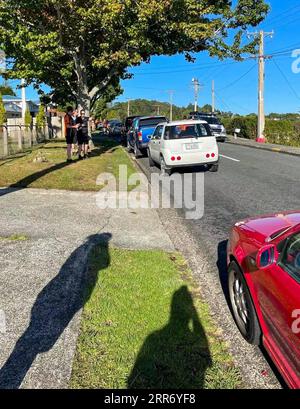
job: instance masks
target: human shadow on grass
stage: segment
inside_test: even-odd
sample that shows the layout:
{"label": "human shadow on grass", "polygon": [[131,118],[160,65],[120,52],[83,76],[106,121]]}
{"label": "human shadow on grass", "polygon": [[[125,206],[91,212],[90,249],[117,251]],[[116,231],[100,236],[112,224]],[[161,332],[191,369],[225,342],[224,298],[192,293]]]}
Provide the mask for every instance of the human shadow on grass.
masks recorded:
{"label": "human shadow on grass", "polygon": [[171,310],[169,322],[161,329],[149,335],[145,341],[138,354],[136,361],[128,378],[127,383],[128,388],[136,388],[163,389],[167,388],[180,389],[203,388],[205,379],[205,375],[207,368],[211,366],[211,356],[208,341],[205,332],[195,308],[191,294],[186,286],[183,286],[174,293],[171,304]]}
{"label": "human shadow on grass", "polygon": [[[86,242],[76,249],[65,262],[58,273],[43,289],[38,295],[31,310],[30,322],[28,327],[16,343],[14,349],[4,365],[0,370],[0,389],[15,389],[20,387],[27,373],[38,354],[44,353],[52,349],[55,344],[74,316],[85,304],[89,300],[98,277],[98,271],[106,268],[110,265],[109,244],[112,236],[109,232],[90,236],[86,240]],[[87,268],[88,264],[88,255],[97,250],[99,254],[98,270]]]}

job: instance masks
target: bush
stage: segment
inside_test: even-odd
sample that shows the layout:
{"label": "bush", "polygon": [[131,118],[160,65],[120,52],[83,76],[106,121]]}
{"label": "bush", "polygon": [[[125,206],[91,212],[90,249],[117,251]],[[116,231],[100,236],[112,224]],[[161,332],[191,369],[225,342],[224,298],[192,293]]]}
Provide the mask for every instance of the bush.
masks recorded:
{"label": "bush", "polygon": [[43,129],[45,126],[45,106],[41,104],[39,108],[39,111],[36,118],[36,124],[38,129]]}
{"label": "bush", "polygon": [[266,120],[265,134],[267,141],[271,143],[286,145],[291,146],[300,146],[300,132],[299,123],[286,120],[278,121],[270,120]]}
{"label": "bush", "polygon": [[32,124],[32,117],[28,108],[27,107],[25,114],[25,125],[26,127],[30,127]]}
{"label": "bush", "polygon": [[3,102],[2,96],[0,93],[0,126],[1,126],[7,121],[5,108]]}
{"label": "bush", "polygon": [[257,128],[257,120],[254,116],[250,116],[248,117],[236,117],[230,120],[227,124],[227,128],[225,124],[224,125],[228,134],[233,134],[235,130],[236,129],[240,129],[240,133],[239,136],[243,138],[250,139],[254,139],[256,138]]}
{"label": "bush", "polygon": [[[265,135],[267,142],[272,143],[285,145],[292,146],[300,146],[300,122],[285,120],[276,121],[270,119],[266,119],[265,128]],[[233,134],[235,129],[240,129],[241,131],[239,137],[250,139],[256,139],[257,135],[257,118],[254,116],[247,116],[245,117],[236,117],[232,119],[227,119],[223,121],[223,122],[228,134]]]}

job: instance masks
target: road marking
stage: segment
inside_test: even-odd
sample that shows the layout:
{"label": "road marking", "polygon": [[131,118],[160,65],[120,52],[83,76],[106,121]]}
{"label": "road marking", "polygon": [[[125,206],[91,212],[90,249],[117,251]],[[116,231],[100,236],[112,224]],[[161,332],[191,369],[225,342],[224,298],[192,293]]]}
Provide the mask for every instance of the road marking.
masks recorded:
{"label": "road marking", "polygon": [[219,156],[220,156],[227,159],[237,162],[240,162],[240,160],[230,157],[220,154]]}

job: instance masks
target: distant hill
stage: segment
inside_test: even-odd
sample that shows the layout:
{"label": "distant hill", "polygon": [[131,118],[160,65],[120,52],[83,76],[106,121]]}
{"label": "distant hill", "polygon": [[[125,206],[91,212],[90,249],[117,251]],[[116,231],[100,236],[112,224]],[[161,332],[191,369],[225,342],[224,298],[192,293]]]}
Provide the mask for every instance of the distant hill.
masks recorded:
{"label": "distant hill", "polygon": [[[136,99],[130,101],[130,115],[141,115],[145,116],[150,115],[160,115],[165,116],[169,118],[170,114],[170,104],[167,102],[163,102],[155,100]],[[112,119],[117,118],[123,120],[127,117],[128,109],[128,102],[119,102],[114,104],[110,107],[106,109],[102,112],[102,117],[106,117],[108,119]],[[190,112],[194,110],[193,104],[190,104],[186,107],[180,107],[173,104],[173,119],[181,119],[188,116]],[[199,109],[207,112],[211,111],[211,105],[206,105]]]}

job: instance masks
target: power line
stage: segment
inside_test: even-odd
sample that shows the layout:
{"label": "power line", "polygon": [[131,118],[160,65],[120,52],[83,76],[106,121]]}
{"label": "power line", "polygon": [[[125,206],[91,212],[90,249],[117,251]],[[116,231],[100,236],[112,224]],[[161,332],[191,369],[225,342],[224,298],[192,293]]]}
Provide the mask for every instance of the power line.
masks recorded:
{"label": "power line", "polygon": [[288,79],[280,67],[277,63],[275,59],[272,60],[275,65],[281,74],[288,86],[292,92],[296,97],[296,98],[300,100],[300,97]]}
{"label": "power line", "polygon": [[227,85],[219,90],[220,91],[222,91],[236,84],[237,83],[251,72],[256,66],[256,64],[255,64],[241,76],[239,78],[232,82]]}

